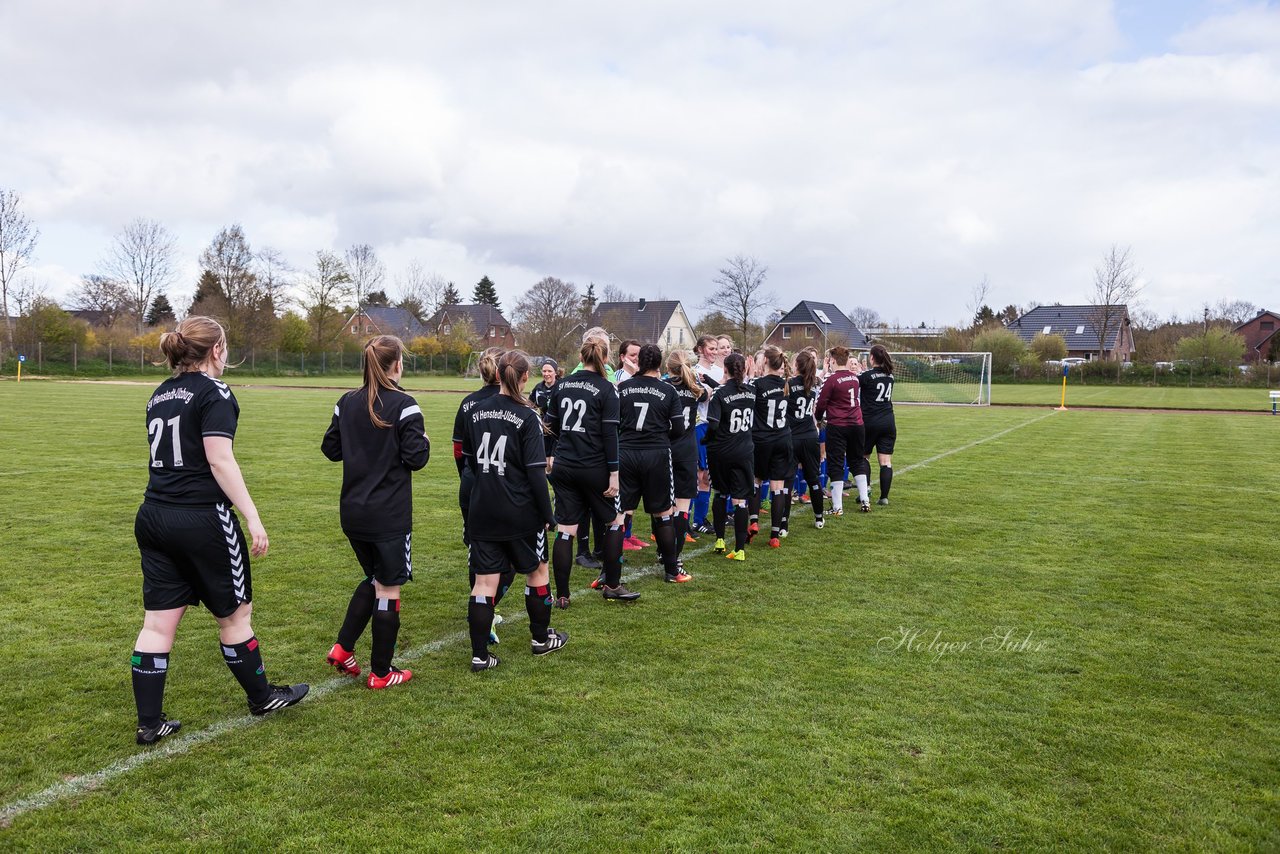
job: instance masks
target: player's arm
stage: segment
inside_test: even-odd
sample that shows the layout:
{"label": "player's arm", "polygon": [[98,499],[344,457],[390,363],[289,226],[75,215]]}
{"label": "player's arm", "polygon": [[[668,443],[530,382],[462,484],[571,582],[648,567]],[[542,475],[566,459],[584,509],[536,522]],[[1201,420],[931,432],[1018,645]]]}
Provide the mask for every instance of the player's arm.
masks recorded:
{"label": "player's arm", "polygon": [[816,421],[824,421],[827,408],[832,396],[832,391],[834,384],[830,377],[824,383],[819,394],[817,403],[814,412]]}
{"label": "player's arm", "polygon": [[466,465],[463,449],[463,445],[466,434],[462,407],[460,406],[455,418],[452,439],[453,456],[460,478]]}
{"label": "player's arm", "polygon": [[204,452],[214,478],[223,492],[244,518],[252,539],[251,556],[258,557],[266,554],[269,544],[267,533],[261,522],[257,509],[249,494],[240,469],[233,453],[233,441],[230,437],[205,435],[203,439]]}
{"label": "player's arm", "polygon": [[554,516],[547,482],[546,471],[548,467],[548,460],[544,452],[544,436],[537,417],[522,424],[521,436],[523,447],[523,455],[526,462],[528,478],[532,489],[539,516],[550,528],[555,526]]}
{"label": "player's arm", "polygon": [[722,407],[721,398],[713,394],[708,407],[707,418],[707,428],[703,440],[703,444],[709,444],[712,440],[716,433],[722,417]]}
{"label": "player's arm", "polygon": [[685,416],[685,410],[681,398],[672,391],[667,394],[669,413],[669,423],[668,438],[673,443],[683,435],[687,428]]}
{"label": "player's arm", "polygon": [[334,411],[330,424],[322,440],[321,449],[325,456],[332,461],[342,461],[341,437],[339,425],[339,404],[335,404]]}
{"label": "player's arm", "polygon": [[425,435],[425,423],[419,406],[414,402],[404,407],[400,412],[396,426],[399,442],[401,462],[412,471],[417,471],[423,468],[428,462],[430,450],[429,438]]}

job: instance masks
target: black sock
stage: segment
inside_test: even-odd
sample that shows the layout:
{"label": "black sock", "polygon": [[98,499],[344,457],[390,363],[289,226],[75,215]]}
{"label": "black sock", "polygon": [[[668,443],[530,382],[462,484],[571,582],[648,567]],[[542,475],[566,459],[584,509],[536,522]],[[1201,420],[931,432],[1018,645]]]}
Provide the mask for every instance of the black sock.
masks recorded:
{"label": "black sock", "polygon": [[372,620],[372,646],[370,665],[372,672],[379,677],[385,677],[390,671],[400,624],[400,599],[377,598]]}
{"label": "black sock", "polygon": [[621,582],[621,562],[623,539],[623,525],[610,525],[604,537],[604,556],[603,561],[606,586],[617,587]]}
{"label": "black sock", "polygon": [[786,531],[789,527],[789,518],[793,503],[794,489],[793,484],[784,489],[784,511],[782,521],[782,529]]}
{"label": "black sock", "polygon": [[366,579],[357,586],[351,597],[345,617],[336,639],[338,644],[348,652],[354,651],[355,645],[367,626],[373,613],[375,590],[371,579]]}
{"label": "black sock", "polygon": [[880,498],[885,499],[888,497],[892,482],[893,476],[893,471],[891,465],[882,465],[879,467],[880,489]]}
{"label": "black sock", "polygon": [[655,536],[660,558],[667,575],[675,575],[678,570],[675,537],[676,526],[673,515],[651,516],[652,530]]}
{"label": "black sock", "polygon": [[742,550],[746,546],[748,539],[749,520],[747,507],[734,507],[735,552]]}
{"label": "black sock", "polygon": [[810,492],[811,504],[815,519],[823,519],[823,494],[821,485],[815,482],[810,485]]}
{"label": "black sock", "polygon": [[493,604],[496,609],[514,582],[516,573],[512,569],[500,574],[498,589],[496,595],[493,600]]}
{"label": "black sock", "polygon": [[552,558],[554,577],[555,592],[557,597],[569,597],[571,572],[573,561],[573,536],[566,533],[561,533],[556,536],[553,546]]}
{"label": "black sock", "polygon": [[546,641],[550,619],[552,598],[550,588],[546,585],[538,587],[525,586],[525,602],[528,615],[532,639],[540,643]]}
{"label": "black sock", "polygon": [[270,688],[267,680],[258,642],[255,636],[240,644],[230,645],[223,643],[221,647],[226,664],[242,687],[250,701],[256,703],[265,702],[270,693]]}
{"label": "black sock", "polygon": [[752,492],[748,499],[747,506],[750,522],[758,522],[760,508],[762,503],[761,496],[761,490],[758,485]]}
{"label": "black sock", "polygon": [[469,631],[471,642],[473,658],[487,660],[489,639],[494,615],[494,599],[490,597],[472,595],[469,599],[468,613]]}
{"label": "black sock", "polygon": [[138,727],[155,727],[160,723],[163,705],[163,697],[170,653],[150,653],[134,650],[131,657],[132,669],[132,683],[137,709]]}
{"label": "black sock", "polygon": [[786,494],[785,490],[780,490],[773,495],[771,502],[771,528],[772,536],[776,538],[783,527],[785,527],[786,511]]}
{"label": "black sock", "polygon": [[717,539],[724,539],[725,537],[727,518],[727,512],[725,498],[722,494],[716,493],[712,505],[712,509],[713,523]]}
{"label": "black sock", "polygon": [[677,513],[675,520],[675,531],[676,553],[678,559],[682,554],[689,529],[690,519],[688,511],[682,511]]}

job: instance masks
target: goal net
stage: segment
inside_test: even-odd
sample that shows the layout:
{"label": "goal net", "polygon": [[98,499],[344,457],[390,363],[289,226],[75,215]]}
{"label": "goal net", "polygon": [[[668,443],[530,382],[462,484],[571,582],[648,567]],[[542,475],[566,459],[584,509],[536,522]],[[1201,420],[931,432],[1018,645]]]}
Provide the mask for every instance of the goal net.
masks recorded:
{"label": "goal net", "polygon": [[477,377],[480,375],[479,366],[479,360],[483,351],[472,351],[469,355],[466,367],[463,373],[464,377]]}
{"label": "goal net", "polygon": [[[892,352],[894,375],[893,403],[913,403],[975,405],[987,405],[991,403],[991,352]],[[863,354],[864,365],[869,362]]]}

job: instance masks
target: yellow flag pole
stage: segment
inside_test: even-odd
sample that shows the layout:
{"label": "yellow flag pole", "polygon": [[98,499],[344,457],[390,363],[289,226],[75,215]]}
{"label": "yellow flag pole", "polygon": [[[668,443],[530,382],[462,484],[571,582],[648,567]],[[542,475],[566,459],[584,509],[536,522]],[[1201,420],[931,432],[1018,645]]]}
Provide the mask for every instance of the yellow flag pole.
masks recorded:
{"label": "yellow flag pole", "polygon": [[1067,407],[1065,405],[1066,389],[1069,366],[1064,364],[1063,369],[1062,392],[1060,405],[1057,409],[1057,411],[1066,411]]}

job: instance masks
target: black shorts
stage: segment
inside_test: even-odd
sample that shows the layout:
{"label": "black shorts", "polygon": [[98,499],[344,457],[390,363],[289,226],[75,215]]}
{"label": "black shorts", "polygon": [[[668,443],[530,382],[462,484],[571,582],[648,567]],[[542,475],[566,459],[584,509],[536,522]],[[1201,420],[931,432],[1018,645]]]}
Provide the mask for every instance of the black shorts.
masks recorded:
{"label": "black shorts", "polygon": [[674,494],[677,499],[695,499],[698,491],[698,457],[696,445],[688,443],[687,447],[677,447],[672,449],[672,467],[674,486]]}
{"label": "black shorts", "polygon": [[819,442],[816,436],[808,438],[792,438],[793,455],[797,465],[804,473],[805,481],[811,484],[820,484],[820,463]]}
{"label": "black shorts", "polygon": [[772,441],[758,441],[754,446],[754,474],[757,479],[773,481],[785,480],[794,469],[790,438],[783,438]]}
{"label": "black shorts", "polygon": [[366,576],[375,580],[383,586],[400,586],[412,579],[411,544],[411,533],[374,541],[356,538],[348,534],[349,541]]}
{"label": "black shorts", "polygon": [[532,573],[547,562],[547,535],[545,531],[540,531],[526,537],[510,540],[472,540],[468,547],[469,570],[476,575],[490,575],[513,571],[524,574]]}
{"label": "black shorts", "polygon": [[[865,436],[863,424],[845,426],[827,425],[827,471],[829,481],[843,481],[847,457],[850,452],[856,457],[861,455]],[[853,466],[850,462],[851,474]]]}
{"label": "black shorts", "polygon": [[875,448],[879,454],[889,455],[893,453],[896,441],[896,423],[894,419],[890,418],[882,421],[865,423],[865,433],[863,454],[867,457]]}
{"label": "black shorts", "polygon": [[671,452],[667,450],[646,449],[642,450],[622,449],[620,453],[620,505],[623,512],[633,512],[640,504],[642,497],[645,512],[652,515],[667,511],[675,505]]}
{"label": "black shorts", "polygon": [[589,512],[602,527],[612,523],[621,512],[619,498],[608,498],[603,495],[609,484],[609,472],[603,468],[589,469],[566,466],[556,461],[549,479],[555,493],[555,519],[557,524],[569,526],[581,524]]}
{"label": "black shorts", "polygon": [[201,603],[216,617],[225,618],[234,613],[241,605],[252,601],[252,593],[249,552],[237,517],[230,505],[179,506],[148,501],[141,504],[135,519],[135,535],[141,554],[144,608],[151,611],[168,610]]}
{"label": "black shorts", "polygon": [[753,451],[747,450],[741,454],[723,449],[716,449],[711,455],[710,460],[711,464],[710,471],[713,488],[718,492],[729,496],[734,499],[743,500],[749,499],[755,488],[754,480]]}

